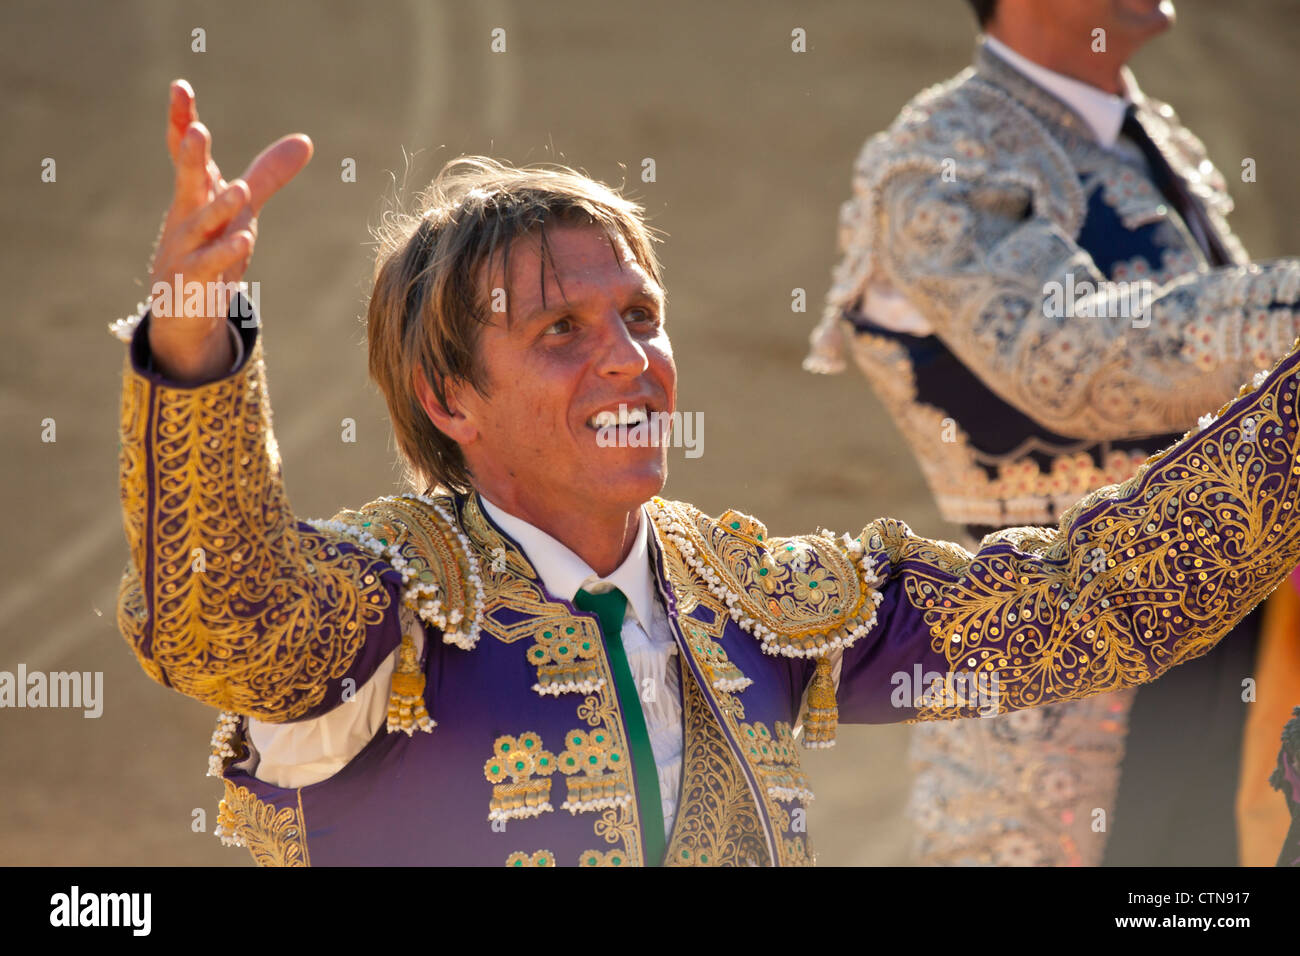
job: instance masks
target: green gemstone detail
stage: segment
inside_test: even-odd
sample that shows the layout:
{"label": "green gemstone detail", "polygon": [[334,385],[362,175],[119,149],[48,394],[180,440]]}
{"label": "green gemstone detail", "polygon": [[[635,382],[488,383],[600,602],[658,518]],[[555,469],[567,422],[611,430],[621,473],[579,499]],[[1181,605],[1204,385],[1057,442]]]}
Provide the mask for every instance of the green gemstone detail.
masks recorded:
{"label": "green gemstone detail", "polygon": [[566,759],[566,766],[571,766],[575,765],[575,759],[571,757]]}
{"label": "green gemstone detail", "polygon": [[388,541],[385,539],[380,538],[382,539],[379,539],[380,543],[386,547],[387,545],[388,547]]}
{"label": "green gemstone detail", "polygon": [[566,633],[571,635],[575,632],[575,628],[570,626],[566,628]]}
{"label": "green gemstone detail", "polygon": [[542,758],[539,760],[539,764],[544,767],[549,765],[549,758]]}
{"label": "green gemstone detail", "polygon": [[734,530],[739,530],[741,524],[737,521],[731,523],[730,527]]}
{"label": "green gemstone detail", "polygon": [[518,867],[523,865],[523,861],[521,860],[516,860],[514,864],[514,866]]}
{"label": "green gemstone detail", "polygon": [[531,748],[534,744],[533,739],[529,738],[523,741],[525,748]]}
{"label": "green gemstone detail", "polygon": [[621,759],[618,753],[611,753],[609,756],[609,760],[615,763]]}
{"label": "green gemstone detail", "polygon": [[585,650],[591,650],[591,642],[583,642],[582,647]]}
{"label": "green gemstone detail", "polygon": [[621,865],[622,860],[620,856],[616,856],[611,858],[612,865],[617,866]]}
{"label": "green gemstone detail", "polygon": [[767,568],[760,568],[758,572],[760,576],[765,576],[769,573]]}
{"label": "green gemstone detail", "polygon": [[553,632],[549,631],[545,631],[543,635],[544,638],[549,639],[553,638]]}
{"label": "green gemstone detail", "polygon": [[809,583],[809,587],[814,589],[818,587],[818,583],[815,581],[810,581]]}
{"label": "green gemstone detail", "polygon": [[566,646],[560,646],[557,650],[558,653],[562,655],[567,655],[569,652],[569,648]]}
{"label": "green gemstone detail", "polygon": [[502,744],[502,749],[504,752],[508,752],[510,750],[510,746],[507,742]]}
{"label": "green gemstone detail", "polygon": [[589,764],[594,765],[598,763],[598,758],[595,754],[589,757]]}
{"label": "green gemstone detail", "polygon": [[543,659],[545,656],[545,650],[539,649],[534,652],[534,657],[538,659]]}
{"label": "green gemstone detail", "polygon": [[581,737],[574,737],[573,740],[573,746],[580,746],[582,742]]}
{"label": "green gemstone detail", "polygon": [[362,527],[370,527],[372,524],[372,522],[368,521],[362,523]]}
{"label": "green gemstone detail", "polygon": [[597,734],[593,736],[597,743],[603,743],[606,737],[602,734]]}
{"label": "green gemstone detail", "polygon": [[683,859],[689,859],[689,851],[685,850],[683,850],[681,855]]}
{"label": "green gemstone detail", "polygon": [[539,858],[538,866],[544,866],[548,865],[548,859],[544,857]]}
{"label": "green gemstone detail", "polygon": [[499,765],[493,765],[491,768],[492,775],[496,775],[500,773],[500,769]]}
{"label": "green gemstone detail", "polygon": [[588,866],[597,866],[597,857],[588,857]]}
{"label": "green gemstone detail", "polygon": [[515,765],[517,770],[521,771],[525,768],[526,764],[524,761],[517,761]]}

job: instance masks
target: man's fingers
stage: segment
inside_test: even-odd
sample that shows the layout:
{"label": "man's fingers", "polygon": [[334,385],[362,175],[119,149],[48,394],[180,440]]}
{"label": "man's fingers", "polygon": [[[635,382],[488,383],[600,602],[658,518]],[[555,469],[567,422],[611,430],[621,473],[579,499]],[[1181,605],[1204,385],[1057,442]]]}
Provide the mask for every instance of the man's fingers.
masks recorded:
{"label": "man's fingers", "polygon": [[168,150],[174,166],[179,166],[181,141],[188,127],[198,120],[194,92],[188,82],[182,79],[172,81],[169,91],[169,101],[167,139]]}
{"label": "man's fingers", "polygon": [[250,255],[253,241],[251,234],[246,231],[239,231],[202,246],[180,261],[178,271],[187,277],[194,276],[208,276],[215,277],[237,265]]}
{"label": "man's fingers", "polygon": [[219,233],[226,232],[232,234],[243,228],[246,223],[238,223],[234,221],[248,210],[249,191],[246,183],[237,179],[199,211],[194,220],[193,228],[187,230],[185,248],[181,251],[188,251],[197,247]]}
{"label": "man's fingers", "polygon": [[258,213],[267,200],[299,172],[310,160],[314,149],[311,140],[303,134],[291,134],[280,139],[263,150],[251,163],[241,178],[248,184],[251,194],[251,207],[254,215]]}
{"label": "man's fingers", "polygon": [[197,121],[188,128],[180,143],[179,163],[176,169],[175,192],[173,199],[173,211],[179,216],[188,215],[206,204],[210,200],[211,175],[210,137],[205,127]]}

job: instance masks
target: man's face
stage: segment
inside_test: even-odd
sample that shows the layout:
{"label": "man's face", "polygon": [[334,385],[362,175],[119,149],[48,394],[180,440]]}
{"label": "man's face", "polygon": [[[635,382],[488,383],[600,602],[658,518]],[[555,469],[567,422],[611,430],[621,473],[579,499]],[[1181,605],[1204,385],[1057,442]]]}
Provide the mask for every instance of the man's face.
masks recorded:
{"label": "man's face", "polygon": [[676,371],[664,322],[663,289],[644,271],[621,236],[613,245],[599,226],[556,224],[546,229],[549,253],[543,273],[540,240],[531,234],[515,242],[510,251],[508,276],[502,277],[499,261],[483,278],[490,303],[495,289],[506,289],[507,312],[492,312],[479,341],[479,359],[485,374],[487,399],[471,388],[457,389],[468,440],[459,438],[477,489],[525,519],[567,513],[610,514],[632,510],[662,490],[667,473],[665,442],[632,448],[625,428],[607,429],[602,435],[593,419],[601,412],[619,413],[620,405],[650,413],[672,413],[676,399]]}

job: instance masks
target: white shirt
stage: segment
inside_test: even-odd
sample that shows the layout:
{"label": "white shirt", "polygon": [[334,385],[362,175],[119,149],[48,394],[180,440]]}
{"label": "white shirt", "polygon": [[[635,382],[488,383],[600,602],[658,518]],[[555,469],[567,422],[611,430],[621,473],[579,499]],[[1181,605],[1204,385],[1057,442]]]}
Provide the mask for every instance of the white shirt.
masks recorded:
{"label": "white shirt", "polygon": [[[629,600],[621,635],[634,681],[641,690],[641,703],[657,768],[666,835],[670,834],[675,816],[682,769],[683,731],[675,641],[655,583],[651,562],[649,520],[642,508],[633,548],[619,568],[603,579],[565,545],[534,526],[481,498],[488,515],[519,544],[552,596],[572,600],[580,588],[597,593],[603,588],[618,587]],[[243,765],[259,779],[280,787],[295,788],[323,781],[346,766],[386,723],[390,684],[398,654],[395,650],[355,694],[355,699],[317,718],[285,724],[271,724],[249,718],[248,738],[253,756]],[[423,627],[411,632],[419,648],[423,647]]]}
{"label": "white shirt", "polygon": [[[1121,70],[1121,81],[1125,88],[1125,96],[1115,95],[1035,63],[993,37],[985,35],[984,42],[989,50],[1019,72],[1069,106],[1085,120],[1100,144],[1107,149],[1114,149],[1117,145],[1126,110],[1139,91],[1130,71],[1125,68]],[[886,280],[872,280],[865,291],[862,311],[873,323],[897,332],[923,337],[933,333],[933,325]]]}

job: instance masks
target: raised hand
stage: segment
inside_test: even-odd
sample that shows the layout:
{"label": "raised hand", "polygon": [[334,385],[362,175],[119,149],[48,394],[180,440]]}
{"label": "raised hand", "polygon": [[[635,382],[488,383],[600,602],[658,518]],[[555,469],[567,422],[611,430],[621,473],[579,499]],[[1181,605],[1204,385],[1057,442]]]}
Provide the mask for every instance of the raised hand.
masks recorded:
{"label": "raised hand", "polygon": [[221,314],[185,314],[184,298],[173,294],[196,281],[204,287],[204,305],[221,297],[207,295],[207,290],[239,281],[250,261],[257,234],[257,217],[266,201],[305,166],[314,151],[310,139],[302,134],[287,135],[266,148],[249,164],[242,177],[227,184],[211,154],[211,134],[198,120],[194,91],[184,79],[171,83],[166,140],[175,170],[174,192],[150,266],[150,290],[163,283],[173,288],[171,298],[157,297],[151,304],[149,343],[157,368],[170,378],[183,382],[215,377],[227,371],[234,357],[224,309],[213,309]]}

